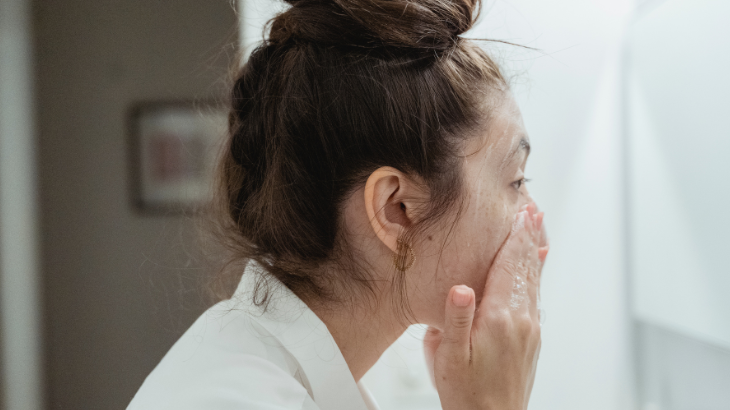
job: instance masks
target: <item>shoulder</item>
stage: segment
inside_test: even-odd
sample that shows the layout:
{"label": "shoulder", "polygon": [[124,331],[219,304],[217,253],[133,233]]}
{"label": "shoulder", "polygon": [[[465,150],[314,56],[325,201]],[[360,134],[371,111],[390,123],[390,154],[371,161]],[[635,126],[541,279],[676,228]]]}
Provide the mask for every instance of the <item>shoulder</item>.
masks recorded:
{"label": "shoulder", "polygon": [[298,369],[296,363],[276,339],[266,332],[246,311],[237,309],[227,302],[222,302],[205,312],[176,343],[147,378],[129,406],[128,410],[168,409],[183,410],[201,409],[220,410],[249,409],[316,409],[306,389],[296,377]]}

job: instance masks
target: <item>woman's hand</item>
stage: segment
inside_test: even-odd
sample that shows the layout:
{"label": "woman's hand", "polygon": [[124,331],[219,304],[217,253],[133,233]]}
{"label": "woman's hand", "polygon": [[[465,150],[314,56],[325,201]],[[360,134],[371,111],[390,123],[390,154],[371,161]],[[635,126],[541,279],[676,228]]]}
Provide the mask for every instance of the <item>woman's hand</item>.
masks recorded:
{"label": "woman's hand", "polygon": [[542,222],[543,217],[534,204],[529,204],[525,210],[517,214],[511,232],[497,255],[488,275],[483,298],[476,312],[474,291],[466,286],[453,286],[446,301],[446,318],[443,332],[430,327],[424,340],[427,363],[438,391],[443,409],[473,410],[526,410],[532,388],[541,343],[538,306],[540,274],[548,249],[546,236]]}

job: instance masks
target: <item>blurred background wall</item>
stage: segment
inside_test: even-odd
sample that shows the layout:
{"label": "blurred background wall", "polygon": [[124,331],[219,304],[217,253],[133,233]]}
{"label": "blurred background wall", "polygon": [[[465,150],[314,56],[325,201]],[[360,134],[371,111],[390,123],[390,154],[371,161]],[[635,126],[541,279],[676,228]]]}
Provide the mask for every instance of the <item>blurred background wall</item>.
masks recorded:
{"label": "blurred background wall", "polygon": [[0,408],[15,409],[39,409],[42,405],[42,375],[41,298],[39,294],[39,246],[37,184],[37,148],[33,90],[34,86],[31,11],[30,2],[23,0],[1,0],[0,5],[0,341],[1,347],[0,370]]}
{"label": "blurred background wall", "polygon": [[124,409],[143,380],[173,343],[206,306],[200,278],[205,276],[196,253],[194,227],[188,217],[172,214],[140,215],[133,209],[130,197],[128,114],[133,103],[146,100],[186,100],[220,98],[225,91],[224,80],[236,57],[237,25],[233,6],[225,0],[125,1],[67,0],[33,2],[39,154],[42,240],[42,292],[43,296],[46,398],[49,408],[80,409]]}
{"label": "blurred background wall", "polygon": [[729,245],[730,215],[725,211],[730,205],[729,175],[730,133],[726,122],[730,89],[730,28],[724,17],[730,13],[730,3],[713,0],[668,0],[642,4],[627,34],[625,95],[628,179],[629,243],[631,252],[632,304],[636,325],[638,384],[643,405],[648,409],[730,409],[730,275],[727,259]]}
{"label": "blurred background wall", "polygon": [[[543,276],[542,298],[547,314],[542,351],[530,409],[727,410],[730,396],[730,309],[726,295],[730,277],[725,260],[730,225],[727,156],[730,152],[724,121],[728,84],[727,6],[718,0],[490,0],[470,37],[507,40],[539,49],[534,51],[486,42],[482,45],[501,61],[512,82],[534,149],[527,170],[531,191],[545,212],[553,248]],[[236,61],[237,41],[248,52],[261,38],[263,23],[282,7],[284,2],[267,0],[180,0],[175,2],[62,0],[54,1],[0,0],[0,284],[3,398],[6,410],[43,408],[122,409],[160,358],[207,304],[201,279],[207,272],[198,252],[192,220],[176,213],[141,215],[131,207],[127,122],[130,106],[142,100],[214,99],[224,93],[226,72]],[[438,398],[426,375],[420,340],[424,329],[413,325],[364,378],[383,410],[439,409]]]}

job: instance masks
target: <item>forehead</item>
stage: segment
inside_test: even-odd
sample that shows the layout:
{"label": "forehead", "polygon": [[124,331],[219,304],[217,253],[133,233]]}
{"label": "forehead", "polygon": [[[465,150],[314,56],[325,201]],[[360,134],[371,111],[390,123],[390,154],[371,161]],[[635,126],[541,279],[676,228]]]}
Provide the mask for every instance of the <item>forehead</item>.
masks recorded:
{"label": "forehead", "polygon": [[529,142],[520,111],[512,95],[507,95],[491,107],[485,129],[466,142],[464,153],[468,159],[477,158],[488,159],[490,163],[501,166],[512,157],[516,150],[520,148],[521,141]]}

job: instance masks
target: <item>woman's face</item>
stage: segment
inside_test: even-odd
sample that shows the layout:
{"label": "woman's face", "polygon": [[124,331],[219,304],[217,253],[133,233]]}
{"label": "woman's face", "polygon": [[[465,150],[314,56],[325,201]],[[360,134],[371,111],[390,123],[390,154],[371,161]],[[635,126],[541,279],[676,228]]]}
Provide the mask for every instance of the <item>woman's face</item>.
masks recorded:
{"label": "woman's face", "polygon": [[522,206],[532,201],[524,182],[524,171],[530,147],[520,111],[512,97],[508,95],[494,108],[487,132],[466,142],[463,152],[463,164],[465,197],[463,211],[454,225],[453,218],[447,218],[415,246],[418,274],[409,276],[409,300],[411,308],[419,321],[442,329],[446,297],[452,286],[462,284],[469,286],[475,291],[478,304],[481,299],[488,271],[496,254],[509,234],[514,216]]}

